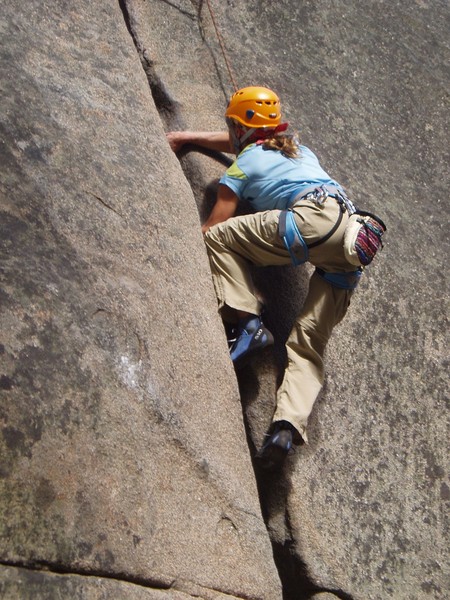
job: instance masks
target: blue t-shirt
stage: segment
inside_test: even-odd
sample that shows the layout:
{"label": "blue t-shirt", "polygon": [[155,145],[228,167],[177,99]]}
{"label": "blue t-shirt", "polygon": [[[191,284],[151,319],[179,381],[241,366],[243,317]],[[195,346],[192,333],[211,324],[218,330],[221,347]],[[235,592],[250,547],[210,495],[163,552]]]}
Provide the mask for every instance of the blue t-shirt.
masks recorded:
{"label": "blue t-shirt", "polygon": [[244,149],[219,181],[235,192],[240,199],[248,201],[254,210],[259,211],[278,209],[286,209],[294,197],[298,195],[302,190],[312,186],[331,185],[342,189],[340,185],[323,170],[315,154],[305,146],[299,146],[300,154],[298,158],[288,158],[279,151],[273,150],[265,150],[262,145],[251,144]]}

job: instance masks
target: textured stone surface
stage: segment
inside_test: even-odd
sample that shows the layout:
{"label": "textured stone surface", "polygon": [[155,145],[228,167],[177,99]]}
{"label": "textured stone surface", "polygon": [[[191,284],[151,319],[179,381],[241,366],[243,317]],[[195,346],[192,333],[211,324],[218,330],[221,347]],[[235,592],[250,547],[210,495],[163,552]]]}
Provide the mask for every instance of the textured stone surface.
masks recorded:
{"label": "textured stone surface", "polygon": [[[46,3],[35,1],[24,7],[10,3],[3,12],[2,75],[2,212],[1,415],[2,429],[1,532],[0,553],[3,563],[143,581],[150,587],[171,587],[182,591],[194,585],[239,597],[263,596],[280,599],[281,590],[261,512],[246,441],[237,385],[227,354],[192,193],[166,141],[144,72],[117,2]],[[218,437],[226,441],[226,453],[218,442]]]}
{"label": "textured stone surface", "polygon": [[193,584],[184,585],[189,589],[189,593],[181,592],[173,588],[151,589],[138,584],[93,576],[89,577],[77,575],[63,575],[10,567],[0,568],[0,599],[5,600],[109,600],[189,600],[193,598],[203,598],[207,600],[233,600],[233,596],[226,595],[214,590],[209,590]]}
{"label": "textured stone surface", "polygon": [[[201,217],[207,212],[223,164],[195,152],[185,153],[180,166],[162,138],[163,128],[218,128],[232,87],[206,2],[132,0],[49,4],[35,0],[24,7],[13,1],[2,9],[2,88],[1,287],[1,387],[2,465],[0,562],[77,573],[73,577],[5,569],[0,578],[8,600],[33,592],[35,597],[106,597],[155,598],[212,597],[281,598],[281,589],[258,504],[258,491],[286,600],[333,597],[358,600],[442,600],[448,592],[448,426],[445,405],[448,365],[448,278],[445,270],[448,161],[448,3],[441,1],[350,3],[239,0],[211,3],[238,85],[265,84],[280,91],[288,119],[331,172],[365,208],[380,213],[388,223],[387,249],[368,271],[328,349],[326,385],[310,421],[308,447],[302,447],[281,475],[269,477],[256,467],[257,485],[249,461],[235,375],[229,363],[200,234],[195,200]],[[277,336],[277,345],[238,377],[251,451],[259,444],[270,420],[285,338],[304,296],[309,269],[259,270],[255,275],[267,305],[266,321]]]}
{"label": "textured stone surface", "polygon": [[[238,85],[263,84],[276,88],[283,97],[286,115],[308,145],[317,151],[325,167],[346,186],[359,204],[384,216],[389,226],[387,249],[367,273],[353,301],[349,315],[337,331],[328,349],[326,386],[310,421],[310,447],[302,448],[281,479],[274,480],[257,471],[264,510],[287,597],[306,596],[321,588],[357,598],[444,598],[446,591],[448,530],[444,515],[449,498],[446,457],[448,432],[444,402],[448,363],[445,341],[449,283],[442,265],[449,248],[442,217],[449,210],[445,183],[448,159],[448,80],[445,68],[449,53],[444,41],[450,13],[445,2],[387,3],[360,4],[295,2],[261,3],[246,1],[213,5],[216,17]],[[196,17],[189,2],[171,6],[128,0],[142,49],[155,60],[155,69],[176,103],[179,126],[214,127],[233,88],[206,4],[201,2],[200,29],[207,47],[201,46]],[[238,378],[252,442],[258,447],[271,416],[278,372],[283,364],[283,342],[304,296],[308,268],[258,271],[256,276],[267,305],[266,322],[278,336],[278,345]],[[193,154],[186,172],[202,208],[201,176],[215,168]],[[164,59],[174,51],[178,59],[168,67]],[[205,114],[219,95],[219,103],[207,120]]]}
{"label": "textured stone surface", "polygon": [[84,577],[76,575],[61,575],[10,567],[0,568],[0,599],[5,600],[62,600],[68,599],[79,600],[86,598],[90,600],[106,600],[110,598],[117,600],[163,600],[167,599],[180,600],[187,600],[191,597],[182,593],[153,590],[147,589],[125,582],[120,582],[94,577]]}

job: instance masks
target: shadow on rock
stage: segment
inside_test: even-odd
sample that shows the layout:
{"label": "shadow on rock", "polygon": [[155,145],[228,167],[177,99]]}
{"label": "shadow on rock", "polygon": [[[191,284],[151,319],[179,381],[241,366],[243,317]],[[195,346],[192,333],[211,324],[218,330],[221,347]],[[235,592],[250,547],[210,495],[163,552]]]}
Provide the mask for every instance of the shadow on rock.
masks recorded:
{"label": "shadow on rock", "polygon": [[277,355],[275,348],[267,348],[245,368],[236,372],[239,385],[246,433],[257,485],[262,514],[268,531],[272,546],[274,559],[283,588],[283,600],[313,600],[317,594],[325,592],[342,600],[352,600],[351,596],[340,590],[330,590],[322,588],[313,582],[306,565],[299,553],[298,546],[290,520],[289,507],[289,498],[292,493],[292,475],[301,468],[302,451],[304,444],[298,445],[281,466],[268,469],[256,455],[262,444],[275,407],[275,401],[265,399],[274,398],[273,391],[267,389],[267,377],[261,377],[261,372],[270,373],[272,381],[279,379],[280,375],[279,370],[275,366]]}

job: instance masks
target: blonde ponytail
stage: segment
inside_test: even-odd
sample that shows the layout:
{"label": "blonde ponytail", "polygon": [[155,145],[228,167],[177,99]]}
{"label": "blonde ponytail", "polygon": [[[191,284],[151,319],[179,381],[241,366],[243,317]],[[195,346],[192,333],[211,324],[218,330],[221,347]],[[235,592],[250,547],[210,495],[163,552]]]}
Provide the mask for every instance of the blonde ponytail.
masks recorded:
{"label": "blonde ponytail", "polygon": [[280,151],[284,155],[289,158],[297,158],[300,156],[299,141],[297,135],[276,134],[273,136],[265,139],[262,145],[264,149],[269,150],[273,150]]}

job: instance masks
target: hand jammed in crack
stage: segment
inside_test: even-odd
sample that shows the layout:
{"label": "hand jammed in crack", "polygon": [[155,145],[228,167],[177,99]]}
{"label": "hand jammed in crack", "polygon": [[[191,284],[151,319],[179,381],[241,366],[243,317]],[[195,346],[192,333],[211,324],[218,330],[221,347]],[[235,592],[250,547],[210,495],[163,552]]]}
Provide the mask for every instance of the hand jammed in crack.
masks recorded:
{"label": "hand jammed in crack", "polygon": [[182,131],[173,131],[166,134],[166,138],[171,148],[174,152],[178,152],[185,144],[192,144],[200,146],[207,149],[228,153],[234,153],[233,147],[230,144],[229,132],[204,132]]}

